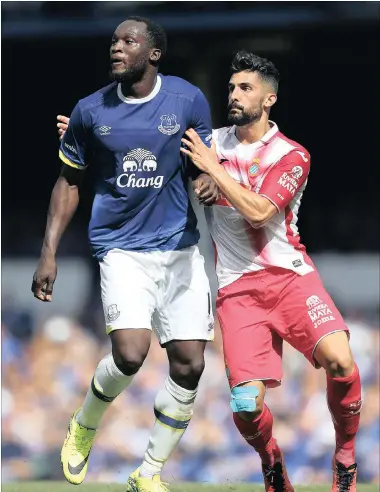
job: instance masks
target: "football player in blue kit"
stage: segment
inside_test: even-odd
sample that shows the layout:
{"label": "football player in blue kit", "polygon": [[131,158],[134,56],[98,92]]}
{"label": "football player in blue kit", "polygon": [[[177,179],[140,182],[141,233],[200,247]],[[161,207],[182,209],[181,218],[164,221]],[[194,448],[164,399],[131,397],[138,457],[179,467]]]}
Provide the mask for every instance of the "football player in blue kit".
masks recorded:
{"label": "football player in blue kit", "polygon": [[93,254],[100,264],[101,292],[107,331],[112,341],[112,352],[99,362],[83,405],[73,414],[61,454],[64,475],[70,483],[79,484],[85,479],[91,447],[102,417],[113,400],[129,386],[142,365],[149,351],[152,327],[156,330],[160,344],[166,349],[170,368],[164,387],[158,392],[154,405],[155,423],[142,464],[129,478],[126,491],[163,492],[168,490],[160,478],[162,467],[179,441],[191,419],[199,380],[204,368],[204,351],[206,342],[213,339],[213,318],[209,283],[197,245],[199,238],[196,217],[190,203],[187,187],[190,176],[204,204],[212,204],[217,197],[217,187],[206,174],[196,175],[195,167],[181,155],[181,137],[188,128],[193,128],[208,146],[211,139],[211,120],[209,106],[201,90],[182,79],[158,73],[158,66],[166,50],[166,34],[160,26],[145,18],[131,17],[118,26],[113,36],[110,50],[112,83],[78,102],[71,115],[69,125],[62,139],[59,154],[64,166],[52,192],[41,256],[33,279],[32,290],[35,297],[42,301],[51,301],[54,282],[57,274],[56,251],[61,237],[77,208],[83,172],[88,165],[93,166],[96,177],[95,194],[89,228],[89,236]]}

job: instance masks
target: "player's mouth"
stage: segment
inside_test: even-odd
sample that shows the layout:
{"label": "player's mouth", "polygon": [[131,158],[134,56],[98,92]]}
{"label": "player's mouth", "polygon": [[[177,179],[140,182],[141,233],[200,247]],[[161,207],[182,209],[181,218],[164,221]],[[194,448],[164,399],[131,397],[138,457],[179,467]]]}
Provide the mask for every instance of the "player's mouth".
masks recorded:
{"label": "player's mouth", "polygon": [[242,110],[241,108],[233,107],[234,108],[230,108],[229,112],[230,114],[233,113],[241,112]]}
{"label": "player's mouth", "polygon": [[243,111],[243,108],[242,108],[235,106],[230,106],[229,109],[229,113],[238,111]]}
{"label": "player's mouth", "polygon": [[113,68],[118,68],[124,65],[124,63],[122,59],[116,57],[111,59],[111,64]]}

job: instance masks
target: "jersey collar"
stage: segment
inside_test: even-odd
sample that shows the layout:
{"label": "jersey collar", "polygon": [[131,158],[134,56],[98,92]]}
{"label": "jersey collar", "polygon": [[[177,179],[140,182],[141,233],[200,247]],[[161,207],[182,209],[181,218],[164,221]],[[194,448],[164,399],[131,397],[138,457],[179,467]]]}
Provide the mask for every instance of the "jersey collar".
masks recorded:
{"label": "jersey collar", "polygon": [[277,124],[271,120],[268,120],[269,124],[271,127],[271,129],[259,140],[264,143],[269,143],[269,142],[276,134],[279,130]]}
{"label": "jersey collar", "polygon": [[117,94],[120,100],[125,103],[128,104],[142,104],[147,102],[151,100],[157,95],[160,90],[162,84],[162,80],[160,76],[158,74],[155,86],[152,91],[149,95],[143,98],[130,98],[126,97],[122,94],[121,85],[120,83],[118,84],[117,89]]}
{"label": "jersey collar", "polygon": [[236,126],[234,125],[230,128],[229,132],[236,141],[238,145],[251,148],[259,147],[261,143],[262,144],[266,144],[270,142],[275,136],[279,130],[277,125],[274,121],[270,120],[269,119],[269,123],[271,127],[269,131],[259,140],[258,141],[251,144],[245,145],[241,144],[241,142],[237,139],[236,134]]}

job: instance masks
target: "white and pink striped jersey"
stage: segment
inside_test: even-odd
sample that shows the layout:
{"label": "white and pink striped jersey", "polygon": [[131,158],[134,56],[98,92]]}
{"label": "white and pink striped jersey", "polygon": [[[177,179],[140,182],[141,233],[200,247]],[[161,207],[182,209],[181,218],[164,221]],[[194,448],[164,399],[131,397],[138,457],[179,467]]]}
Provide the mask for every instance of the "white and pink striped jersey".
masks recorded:
{"label": "white and pink striped jersey", "polygon": [[304,147],[290,140],[280,133],[276,124],[270,121],[271,129],[258,141],[249,145],[242,145],[235,136],[235,126],[213,130],[213,137],[220,163],[235,181],[245,188],[257,193],[271,201],[277,207],[278,213],[261,228],[253,228],[248,221],[221,195],[215,205],[205,208],[208,225],[216,250],[216,270],[220,288],[232,283],[245,273],[258,271],[272,266],[281,267],[304,275],[314,270],[312,263],[305,253],[305,247],[301,244],[297,227],[298,213],[303,192],[306,186],[310,165],[310,155]]}

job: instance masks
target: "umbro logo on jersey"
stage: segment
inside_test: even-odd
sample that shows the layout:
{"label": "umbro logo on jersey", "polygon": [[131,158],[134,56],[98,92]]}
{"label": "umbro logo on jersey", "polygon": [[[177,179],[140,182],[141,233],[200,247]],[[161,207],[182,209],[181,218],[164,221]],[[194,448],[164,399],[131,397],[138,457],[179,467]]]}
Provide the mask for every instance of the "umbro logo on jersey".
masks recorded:
{"label": "umbro logo on jersey", "polygon": [[102,136],[109,135],[110,133],[111,127],[109,126],[103,126],[99,128],[100,135]]}
{"label": "umbro logo on jersey", "polygon": [[69,144],[65,142],[64,144],[65,146],[66,147],[72,152],[77,155],[77,151],[74,146],[70,145]]}

